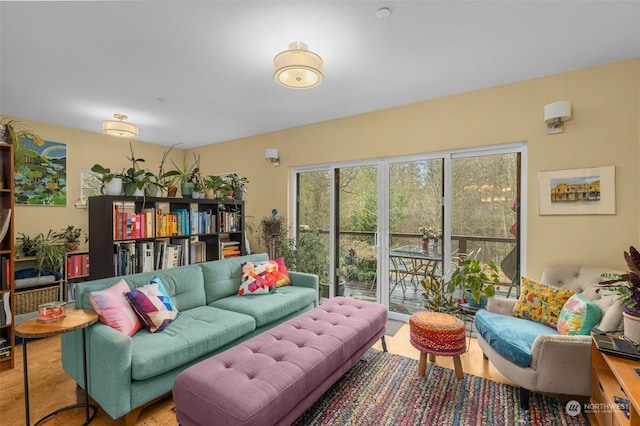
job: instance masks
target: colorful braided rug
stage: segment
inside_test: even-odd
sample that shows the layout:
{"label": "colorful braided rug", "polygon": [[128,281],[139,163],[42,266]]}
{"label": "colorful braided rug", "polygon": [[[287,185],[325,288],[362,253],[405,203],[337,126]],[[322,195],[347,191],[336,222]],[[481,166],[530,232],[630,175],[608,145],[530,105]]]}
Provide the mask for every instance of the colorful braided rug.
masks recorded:
{"label": "colorful braided rug", "polygon": [[534,393],[531,394],[529,410],[522,410],[519,405],[519,390],[515,387],[464,373],[464,379],[457,380],[453,370],[428,364],[426,374],[422,379],[417,374],[419,364],[416,360],[371,349],[355,365],[293,424],[297,425],[369,425],[373,426],[392,425],[441,425],[445,426],[468,425],[589,425],[588,416],[582,412],[574,416],[567,414],[565,407],[567,402]]}

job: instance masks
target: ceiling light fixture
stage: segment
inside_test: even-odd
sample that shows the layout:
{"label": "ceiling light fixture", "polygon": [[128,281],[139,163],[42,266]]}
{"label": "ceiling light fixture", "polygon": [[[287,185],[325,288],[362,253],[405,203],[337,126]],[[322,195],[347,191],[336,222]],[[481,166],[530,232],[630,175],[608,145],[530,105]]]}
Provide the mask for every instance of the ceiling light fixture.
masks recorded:
{"label": "ceiling light fixture", "polygon": [[279,84],[285,87],[295,89],[306,89],[318,86],[323,80],[323,61],[321,57],[315,53],[308,50],[308,46],[304,43],[300,42],[294,42],[289,45],[289,50],[278,53],[273,60],[274,79]]}
{"label": "ceiling light fixture", "polygon": [[123,114],[114,114],[114,118],[118,120],[106,120],[102,122],[102,129],[103,133],[114,136],[123,137],[127,137],[134,138],[138,136],[138,127],[133,124],[124,121],[129,117]]}

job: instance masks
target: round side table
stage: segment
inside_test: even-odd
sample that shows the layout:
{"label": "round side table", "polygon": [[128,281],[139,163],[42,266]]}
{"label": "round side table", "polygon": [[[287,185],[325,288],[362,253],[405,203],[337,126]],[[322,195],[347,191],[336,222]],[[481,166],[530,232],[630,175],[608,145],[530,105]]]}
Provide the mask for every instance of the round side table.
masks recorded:
{"label": "round side table", "polygon": [[[28,380],[27,343],[27,338],[44,338],[73,331],[82,328],[83,360],[84,384],[85,401],[84,404],[76,404],[61,408],[47,415],[34,424],[37,425],[62,412],[74,409],[81,408],[85,408],[85,413],[86,425],[92,420],[97,411],[97,407],[89,404],[86,351],[86,327],[94,323],[98,320],[98,316],[95,312],[88,310],[69,310],[64,317],[55,320],[47,321],[43,321],[36,318],[30,319],[16,326],[15,331],[16,335],[23,338],[23,362],[26,425],[30,426],[30,414]],[[90,415],[90,408],[94,410]]]}

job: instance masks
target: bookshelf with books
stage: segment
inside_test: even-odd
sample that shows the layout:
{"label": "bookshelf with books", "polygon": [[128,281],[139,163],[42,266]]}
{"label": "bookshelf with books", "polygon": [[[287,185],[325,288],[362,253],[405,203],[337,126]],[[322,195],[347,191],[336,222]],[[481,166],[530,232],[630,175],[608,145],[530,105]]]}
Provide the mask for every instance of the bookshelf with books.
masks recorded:
{"label": "bookshelf with books", "polygon": [[89,256],[91,260],[90,278],[95,279],[149,271],[226,258],[229,253],[223,251],[228,243],[234,247],[234,252],[244,253],[244,205],[243,201],[180,198],[109,196],[89,197]]}
{"label": "bookshelf with books", "polygon": [[14,288],[14,279],[13,275],[15,255],[14,224],[14,190],[13,177],[14,173],[13,152],[13,145],[5,143],[0,143],[0,371],[14,368],[15,344],[15,320],[14,305],[15,301]]}
{"label": "bookshelf with books", "polygon": [[83,282],[88,280],[90,275],[89,252],[78,250],[76,251],[70,251],[66,253],[66,261],[64,271],[64,278],[65,300],[69,302],[75,300],[75,287]]}

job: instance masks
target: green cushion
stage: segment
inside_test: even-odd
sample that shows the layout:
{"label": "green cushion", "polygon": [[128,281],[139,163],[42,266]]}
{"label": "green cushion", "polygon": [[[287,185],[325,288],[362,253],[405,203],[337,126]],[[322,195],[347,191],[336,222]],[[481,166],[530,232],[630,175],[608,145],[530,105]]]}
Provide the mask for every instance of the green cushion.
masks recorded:
{"label": "green cushion", "polygon": [[141,330],[132,337],[132,347],[131,362],[132,378],[136,380],[144,380],[184,365],[191,361],[222,347],[231,342],[254,330],[256,326],[253,317],[234,312],[225,311],[214,307],[207,306],[194,308],[184,311],[160,333],[150,333],[145,330]]}
{"label": "green cushion", "polygon": [[239,312],[252,316],[255,320],[258,327],[277,321],[294,312],[304,308],[316,302],[318,297],[317,291],[309,288],[291,286],[279,287],[276,292],[271,294],[249,295],[240,296],[234,295],[217,300],[209,305],[230,311]]}
{"label": "green cushion", "polygon": [[559,334],[568,335],[590,335],[590,330],[599,323],[601,316],[601,310],[595,302],[580,294],[575,294],[567,300],[560,313],[557,328]]}

